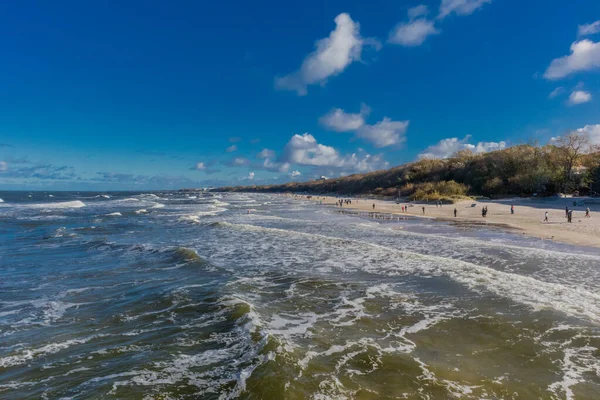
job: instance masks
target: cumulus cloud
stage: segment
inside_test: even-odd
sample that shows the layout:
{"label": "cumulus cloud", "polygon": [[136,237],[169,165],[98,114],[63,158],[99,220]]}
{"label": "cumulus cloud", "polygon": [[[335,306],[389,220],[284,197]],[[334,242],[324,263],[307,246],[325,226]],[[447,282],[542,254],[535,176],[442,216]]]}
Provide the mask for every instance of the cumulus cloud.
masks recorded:
{"label": "cumulus cloud", "polygon": [[262,169],[273,172],[287,172],[290,166],[290,164],[285,162],[274,161],[273,159],[269,158],[265,158],[262,163],[263,164],[257,164],[253,167]]}
{"label": "cumulus cloud", "polygon": [[579,25],[578,28],[578,35],[581,36],[586,36],[595,34],[600,32],[600,20],[589,24]]}
{"label": "cumulus cloud", "polygon": [[558,87],[552,91],[549,95],[549,98],[552,99],[556,97],[564,92],[564,88],[562,87]]}
{"label": "cumulus cloud", "polygon": [[365,124],[365,117],[369,114],[370,110],[367,106],[363,104],[359,113],[346,113],[343,109],[335,108],[320,118],[319,123],[328,129],[339,132],[346,132],[355,131]]}
{"label": "cumulus cloud", "polygon": [[394,121],[389,118],[385,117],[374,125],[368,125],[366,124],[360,127],[356,132],[357,137],[371,142],[375,147],[380,148],[403,143],[405,140],[405,135],[409,125],[409,121]]}
{"label": "cumulus cloud", "polygon": [[347,172],[364,172],[389,167],[388,163],[384,161],[381,155],[377,155],[373,156],[362,151],[346,155],[342,155],[333,147],[320,144],[311,134],[305,133],[301,135],[297,134],[292,137],[286,145],[283,152],[282,161],[291,164],[296,164],[306,166],[335,169]]}
{"label": "cumulus cloud", "polygon": [[275,152],[272,150],[265,148],[262,151],[257,154],[257,158],[264,159],[274,158],[275,156]]}
{"label": "cumulus cloud", "polygon": [[7,171],[8,169],[8,163],[4,161],[0,161],[0,172]]}
{"label": "cumulus cloud", "polygon": [[592,95],[588,92],[581,90],[574,90],[569,97],[569,101],[567,102],[571,105],[574,105],[586,103],[592,100]]}
{"label": "cumulus cloud", "polygon": [[289,175],[292,178],[296,178],[302,175],[301,174],[298,170],[297,170],[292,171]]}
{"label": "cumulus cloud", "polygon": [[545,79],[559,79],[567,76],[571,74],[583,71],[588,71],[596,68],[600,68],[600,43],[596,43],[586,39],[572,43],[570,48],[571,54],[560,58],[554,59],[544,74]]}
{"label": "cumulus cloud", "polygon": [[229,147],[226,150],[226,152],[233,152],[237,150],[238,149],[236,145],[233,145]]}
{"label": "cumulus cloud", "polygon": [[398,144],[404,142],[409,121],[394,121],[389,118],[385,117],[374,125],[370,125],[365,122],[365,118],[370,112],[369,108],[363,104],[361,110],[358,114],[345,112],[343,109],[335,108],[320,118],[319,122],[325,127],[331,130],[339,132],[355,132],[356,137],[367,141],[373,144],[373,146],[380,148]]}
{"label": "cumulus cloud", "polygon": [[504,149],[507,145],[505,141],[497,142],[480,142],[475,145],[469,143],[471,136],[468,135],[460,141],[458,138],[451,138],[443,139],[435,145],[430,146],[422,153],[417,156],[421,159],[426,158],[446,158],[450,157],[457,152],[461,150],[470,150],[475,153],[484,153],[492,151]]}
{"label": "cumulus cloud", "polygon": [[305,58],[299,70],[283,77],[276,78],[275,83],[277,88],[296,91],[299,95],[306,95],[308,85],[325,83],[329,77],[337,75],[344,71],[352,62],[360,60],[363,47],[369,44],[379,50],[380,45],[376,40],[361,38],[359,24],[351,19],[350,15],[346,13],[341,13],[335,19],[336,28],[330,33],[329,37],[318,40],[315,45],[316,49]]}
{"label": "cumulus cloud", "polygon": [[388,40],[390,43],[397,44],[404,46],[419,46],[431,35],[441,33],[435,26],[434,22],[425,18],[429,11],[427,5],[419,5],[419,6],[409,9],[408,12],[409,21],[399,24],[390,32]]}
{"label": "cumulus cloud", "polygon": [[249,172],[248,176],[247,177],[248,180],[253,180],[255,176],[255,173],[253,172]]}
{"label": "cumulus cloud", "polygon": [[198,162],[195,167],[196,170],[202,170],[206,169],[205,163],[203,162]]}
{"label": "cumulus cloud", "polygon": [[576,132],[579,134],[588,136],[589,139],[591,144],[600,146],[600,124],[596,124],[594,125],[587,125],[582,128],[577,129]]}
{"label": "cumulus cloud", "polygon": [[453,13],[457,15],[464,16],[471,14],[481,7],[487,3],[491,3],[491,0],[442,0],[440,5],[438,18],[442,19],[448,16]]}

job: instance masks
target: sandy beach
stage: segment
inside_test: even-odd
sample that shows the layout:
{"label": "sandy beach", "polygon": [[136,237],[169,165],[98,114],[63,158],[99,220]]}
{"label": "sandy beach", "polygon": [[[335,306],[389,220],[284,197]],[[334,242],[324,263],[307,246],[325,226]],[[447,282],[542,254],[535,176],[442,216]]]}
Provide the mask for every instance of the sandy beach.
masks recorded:
{"label": "sandy beach", "polygon": [[[424,218],[431,218],[460,224],[479,225],[506,229],[521,232],[526,235],[543,239],[557,241],[577,245],[600,247],[600,199],[570,198],[535,199],[513,199],[486,201],[465,200],[454,204],[445,204],[440,207],[436,207],[435,203],[403,202],[399,204],[392,201],[377,200],[358,198],[347,198],[352,200],[352,204],[348,205],[344,204],[342,209],[370,212],[386,213]],[[338,198],[330,196],[313,196],[310,201],[322,202],[329,205],[335,205]],[[564,211],[567,206],[574,211],[572,223],[568,223]],[[486,218],[482,218],[481,211],[484,206],[488,206],[488,213]],[[590,207],[591,218],[585,218],[585,208]],[[547,223],[543,222],[545,213],[548,212],[549,219]],[[511,215],[510,209],[511,205],[515,205],[515,213]],[[402,213],[402,206],[408,206],[407,212]],[[457,216],[455,219],[453,212],[456,207]],[[573,206],[574,200],[579,205]]]}

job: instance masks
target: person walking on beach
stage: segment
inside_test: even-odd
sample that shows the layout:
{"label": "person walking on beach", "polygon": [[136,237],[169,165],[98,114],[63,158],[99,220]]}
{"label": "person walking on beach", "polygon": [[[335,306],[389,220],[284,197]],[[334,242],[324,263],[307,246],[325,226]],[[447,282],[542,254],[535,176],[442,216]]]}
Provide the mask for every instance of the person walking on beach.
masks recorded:
{"label": "person walking on beach", "polygon": [[372,205],[373,211],[375,208],[375,204]]}
{"label": "person walking on beach", "polygon": [[511,205],[511,214],[514,214],[514,205]]}
{"label": "person walking on beach", "polygon": [[454,215],[455,219],[457,216],[457,210],[458,209],[454,208]]}
{"label": "person walking on beach", "polygon": [[587,218],[591,218],[590,214],[590,210],[588,206],[586,209],[586,212],[585,217]]}
{"label": "person walking on beach", "polygon": [[569,210],[568,206],[566,206],[565,211],[565,216],[567,219],[569,214]]}
{"label": "person walking on beach", "polygon": [[567,215],[567,217],[568,223],[572,223],[572,215],[573,211],[571,210],[570,209]]}
{"label": "person walking on beach", "polygon": [[548,211],[546,211],[544,215],[544,222],[547,223],[548,223]]}
{"label": "person walking on beach", "polygon": [[423,215],[425,215],[425,206],[423,206],[422,209]]}

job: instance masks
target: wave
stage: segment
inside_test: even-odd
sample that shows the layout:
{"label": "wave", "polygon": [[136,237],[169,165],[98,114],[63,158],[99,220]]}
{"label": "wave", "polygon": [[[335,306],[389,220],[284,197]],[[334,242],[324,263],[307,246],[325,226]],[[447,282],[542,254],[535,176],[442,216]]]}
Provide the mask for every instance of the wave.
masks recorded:
{"label": "wave", "polygon": [[217,206],[221,206],[223,207],[228,206],[231,204],[229,203],[218,200],[212,200],[211,203]]}
{"label": "wave", "polygon": [[165,206],[164,204],[160,203],[154,203],[150,208],[156,209],[160,208],[164,208]]}
{"label": "wave", "polygon": [[[390,257],[389,263],[363,263],[362,268],[367,272],[390,275],[397,274],[410,274],[419,273],[425,276],[433,276],[444,275],[476,292],[483,289],[502,297],[506,297],[514,301],[528,306],[537,311],[545,309],[552,309],[569,315],[600,322],[600,295],[579,287],[571,287],[561,284],[542,281],[535,278],[514,273],[500,271],[492,268],[468,262],[445,257],[421,254],[352,239],[343,239],[343,243],[352,244],[354,248],[358,246],[365,247],[376,250],[379,254],[375,253],[376,257]],[[324,241],[333,241],[337,244],[341,243],[342,239],[318,234],[307,233],[276,228],[268,228],[245,224],[237,224],[226,222],[219,222],[212,226],[226,227],[288,235],[296,235]],[[371,253],[365,252],[365,257],[369,257]]]}
{"label": "wave", "polygon": [[138,209],[140,210],[136,210],[135,213],[136,214],[143,214],[149,212],[145,209]]}
{"label": "wave", "polygon": [[178,247],[171,250],[170,251],[172,255],[173,260],[177,262],[199,262],[203,261],[203,260],[194,249],[189,248],[185,247]]}
{"label": "wave", "polygon": [[68,348],[74,345],[84,344],[92,340],[103,337],[108,336],[107,334],[100,334],[96,335],[93,335],[86,338],[76,339],[72,339],[56,343],[50,343],[41,347],[29,349],[23,349],[20,354],[17,354],[0,358],[0,367],[5,368],[21,365],[37,358],[56,353],[60,351]]}
{"label": "wave", "polygon": [[105,214],[105,216],[112,217],[119,217],[123,215],[119,212],[113,212],[111,213]]}
{"label": "wave", "polygon": [[0,203],[4,203],[4,201],[1,197],[0,199]]}
{"label": "wave", "polygon": [[39,203],[18,205],[21,207],[35,209],[60,209],[81,208],[86,207],[86,204],[79,200],[73,200],[75,201],[59,202]]}

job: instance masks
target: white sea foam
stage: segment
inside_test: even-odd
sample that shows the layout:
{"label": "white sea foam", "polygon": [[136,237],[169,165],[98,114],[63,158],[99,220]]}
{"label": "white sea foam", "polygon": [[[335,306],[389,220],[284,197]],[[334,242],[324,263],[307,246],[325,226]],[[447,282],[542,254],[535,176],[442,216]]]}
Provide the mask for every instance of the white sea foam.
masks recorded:
{"label": "white sea foam", "polygon": [[18,206],[20,207],[36,209],[64,209],[79,208],[86,207],[86,204],[79,200],[73,200],[75,201],[59,202],[38,203],[28,204],[24,204]]}
{"label": "white sea foam", "polygon": [[94,335],[86,338],[72,339],[56,343],[50,343],[37,348],[31,348],[22,350],[17,354],[0,358],[0,367],[6,368],[27,363],[27,362],[40,357],[59,352],[72,346],[86,343],[94,339],[106,336],[108,335]]}
{"label": "white sea foam", "polygon": [[123,215],[119,212],[113,212],[111,213],[105,214],[105,216],[114,217],[119,217]]}
{"label": "white sea foam", "polygon": [[165,205],[161,203],[154,203],[150,208],[154,209],[163,208],[165,207]]}
{"label": "white sea foam", "polygon": [[[571,315],[590,319],[596,322],[600,322],[600,295],[578,287],[571,287],[556,283],[545,282],[528,276],[500,271],[488,267],[454,259],[399,250],[371,243],[356,240],[342,239],[346,243],[351,243],[356,248],[360,247],[372,249],[365,253],[365,257],[378,257],[390,261],[383,263],[363,263],[365,271],[390,275],[396,274],[419,273],[428,276],[445,275],[475,291],[486,290],[496,294],[530,306],[536,310],[551,308]],[[235,224],[224,222],[220,226],[266,232],[278,235],[292,235],[312,238],[315,242],[322,241],[340,243],[341,239],[318,234],[300,232],[275,228],[268,228],[245,224]]]}
{"label": "white sea foam", "polygon": [[149,212],[145,209],[138,209],[140,210],[136,210],[135,213],[138,214],[143,214]]}
{"label": "white sea foam", "polygon": [[4,203],[4,201],[1,197],[0,199],[0,203]]}

